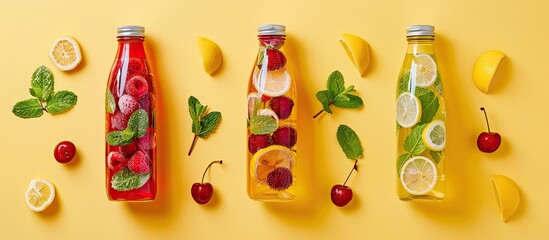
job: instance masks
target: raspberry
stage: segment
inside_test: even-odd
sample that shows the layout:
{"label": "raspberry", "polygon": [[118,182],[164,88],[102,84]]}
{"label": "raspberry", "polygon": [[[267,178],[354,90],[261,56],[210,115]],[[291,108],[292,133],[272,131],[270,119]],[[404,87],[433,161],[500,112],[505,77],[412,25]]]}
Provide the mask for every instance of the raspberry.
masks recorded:
{"label": "raspberry", "polygon": [[119,152],[127,158],[129,158],[137,151],[137,147],[136,143],[132,141],[132,142],[126,145],[117,147],[118,152]]}
{"label": "raspberry", "polygon": [[272,141],[269,135],[268,134],[262,135],[257,135],[251,134],[249,137],[248,142],[248,146],[250,153],[254,154],[255,153],[259,150],[263,148],[265,148],[271,145],[272,145]]}
{"label": "raspberry", "polygon": [[130,58],[128,64],[128,75],[134,75],[142,73],[145,73],[146,71],[145,67],[144,62],[142,59],[134,58]]}
{"label": "raspberry", "polygon": [[149,158],[146,154],[141,151],[137,151],[130,159],[128,162],[128,168],[133,172],[137,174],[144,174],[150,172],[149,162]]}
{"label": "raspberry", "polygon": [[279,96],[281,97],[276,97],[272,98],[269,102],[269,107],[278,115],[279,119],[285,119],[289,117],[291,115],[294,104],[293,100],[291,98],[284,96]]}
{"label": "raspberry", "polygon": [[146,134],[142,137],[137,139],[137,143],[142,150],[148,150],[152,149],[155,145],[155,136],[154,129],[150,128],[148,128]]}
{"label": "raspberry", "polygon": [[110,152],[107,158],[107,163],[109,167],[112,171],[116,172],[123,168],[127,165],[127,160],[120,152],[116,152],[112,151],[114,152]]}
{"label": "raspberry", "polygon": [[131,96],[127,94],[125,94],[121,96],[118,102],[118,104],[120,111],[126,115],[130,115],[137,110],[138,104],[138,102]]}
{"label": "raspberry", "polygon": [[267,175],[267,183],[270,188],[279,191],[284,190],[288,188],[292,185],[293,181],[292,173],[291,173],[290,169],[289,169],[285,167],[277,167]]}
{"label": "raspberry", "polygon": [[147,93],[140,97],[138,102],[139,104],[139,108],[144,110],[149,113],[156,108],[156,100],[153,94],[149,93]]}
{"label": "raspberry", "polygon": [[271,49],[267,49],[268,63],[267,69],[268,71],[272,71],[280,69],[284,67],[287,61],[285,56],[282,52],[275,48]]}
{"label": "raspberry", "polygon": [[128,121],[129,118],[121,112],[120,111],[116,111],[111,117],[111,127],[116,130],[122,130],[126,129]]}
{"label": "raspberry", "polygon": [[148,92],[149,88],[147,81],[143,76],[142,76],[137,75],[132,77],[128,80],[126,84],[125,89],[129,94],[138,98],[144,95]]}
{"label": "raspberry", "polygon": [[297,131],[292,127],[288,125],[279,128],[274,132],[272,136],[273,144],[278,145],[284,146],[290,148],[291,148],[296,144],[297,140]]}

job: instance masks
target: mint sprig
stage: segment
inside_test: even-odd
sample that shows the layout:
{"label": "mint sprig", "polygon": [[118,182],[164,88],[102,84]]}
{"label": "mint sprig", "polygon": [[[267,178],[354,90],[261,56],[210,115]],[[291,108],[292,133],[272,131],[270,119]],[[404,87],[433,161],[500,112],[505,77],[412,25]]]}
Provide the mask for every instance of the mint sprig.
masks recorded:
{"label": "mint sprig", "polygon": [[257,135],[270,134],[277,130],[278,126],[276,122],[276,120],[269,116],[257,115],[259,116],[253,116],[250,120],[249,125],[250,123],[250,130],[253,134]]}
{"label": "mint sprig", "polygon": [[40,66],[33,72],[31,79],[31,86],[29,92],[34,98],[17,102],[12,109],[12,113],[18,117],[26,119],[42,117],[44,111],[54,115],[60,114],[68,111],[76,105],[77,101],[77,96],[73,92],[65,90],[54,92],[54,78],[52,73],[46,66]]}
{"label": "mint sprig", "polygon": [[152,173],[141,174],[137,174],[133,172],[127,168],[124,168],[113,175],[111,180],[111,184],[112,188],[118,191],[127,191],[139,188],[143,186],[149,179]]}
{"label": "mint sprig", "polygon": [[188,100],[189,113],[192,120],[192,132],[194,133],[194,137],[188,155],[190,156],[194,148],[199,137],[201,138],[205,138],[212,132],[213,132],[218,125],[221,119],[221,113],[217,111],[210,112],[206,114],[205,113],[208,107],[207,105],[202,105],[198,99],[191,95]]}
{"label": "mint sprig", "polygon": [[422,133],[425,128],[427,124],[419,124],[412,127],[411,131],[404,141],[403,148],[407,153],[400,156],[397,161],[397,172],[400,173],[400,170],[406,161],[413,156],[421,154],[427,149],[423,142],[422,137]]}
{"label": "mint sprig", "polygon": [[142,137],[146,134],[149,123],[149,119],[146,111],[142,109],[139,109],[133,113],[129,118],[127,126],[125,130],[117,131],[112,131],[107,134],[106,139],[107,143],[112,146],[124,146],[130,144],[134,138],[138,138]]}
{"label": "mint sprig", "polygon": [[353,85],[345,88],[344,77],[340,72],[336,70],[329,75],[327,82],[327,90],[324,90],[317,92],[316,97],[318,101],[322,104],[323,109],[313,116],[314,119],[319,116],[323,112],[333,113],[330,107],[332,105],[343,108],[355,109],[360,108],[363,104],[362,99],[358,96],[351,94],[351,93],[356,91]]}

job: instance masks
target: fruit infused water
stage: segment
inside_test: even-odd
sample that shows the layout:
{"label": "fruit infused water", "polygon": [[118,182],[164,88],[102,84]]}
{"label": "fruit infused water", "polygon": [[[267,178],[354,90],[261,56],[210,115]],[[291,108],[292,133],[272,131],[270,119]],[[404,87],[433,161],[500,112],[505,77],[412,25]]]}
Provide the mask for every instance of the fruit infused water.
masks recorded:
{"label": "fruit infused water", "polygon": [[292,200],[295,196],[296,189],[297,131],[297,96],[295,83],[283,47],[285,39],[285,26],[279,25],[263,25],[258,28],[259,50],[249,81],[247,101],[248,105],[247,128],[247,192],[251,199],[263,201],[285,201]]}
{"label": "fruit infused water", "polygon": [[146,56],[144,48],[144,28],[139,26],[123,26],[118,28],[118,51],[110,73],[106,91],[106,186],[108,199],[119,201],[146,201],[155,199],[157,190],[156,173],[156,139],[155,122],[156,94],[154,80]]}
{"label": "fruit infused water", "polygon": [[403,65],[398,79],[396,95],[397,155],[396,165],[397,183],[397,194],[400,199],[406,201],[431,201],[442,200],[445,195],[445,160],[446,130],[445,126],[446,112],[441,78],[438,69],[437,60],[434,49],[434,27],[426,25],[416,25],[407,27],[407,37],[408,45]]}

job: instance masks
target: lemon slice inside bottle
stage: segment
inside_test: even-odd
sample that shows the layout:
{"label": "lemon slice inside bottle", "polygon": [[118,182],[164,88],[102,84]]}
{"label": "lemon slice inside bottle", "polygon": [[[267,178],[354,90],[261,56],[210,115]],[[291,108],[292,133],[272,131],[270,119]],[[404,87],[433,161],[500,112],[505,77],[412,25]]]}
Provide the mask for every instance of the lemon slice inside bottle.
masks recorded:
{"label": "lemon slice inside bottle", "polygon": [[255,68],[253,75],[253,82],[254,86],[260,95],[266,95],[270,97],[274,97],[281,96],[285,94],[289,91],[291,84],[292,78],[290,73],[287,68],[283,68],[279,70],[273,71],[268,71],[257,68]]}
{"label": "lemon slice inside bottle", "polygon": [[401,170],[400,175],[400,179],[401,183],[405,190],[411,194],[416,195],[422,195],[427,193],[431,191],[435,186],[438,178],[437,171],[435,164],[429,159],[425,157],[421,156],[416,156],[407,160],[404,164]]}
{"label": "lemon slice inside bottle", "polygon": [[287,168],[291,170],[296,158],[296,154],[291,150],[283,146],[277,145],[273,145],[266,148],[260,150],[254,154],[250,162],[250,174],[255,177],[258,182],[262,184],[266,184],[267,175],[272,171],[277,168],[282,167]]}
{"label": "lemon slice inside bottle", "polygon": [[434,84],[436,80],[437,76],[437,66],[434,60],[430,55],[423,53],[414,56],[412,64],[412,73],[410,74],[415,74],[416,86],[426,88]]}
{"label": "lemon slice inside bottle", "polygon": [[401,93],[397,99],[397,105],[396,109],[397,109],[396,119],[398,124],[402,127],[408,128],[413,126],[418,123],[421,118],[422,109],[419,98],[409,92]]}
{"label": "lemon slice inside bottle", "polygon": [[428,149],[435,151],[440,151],[444,149],[446,141],[446,131],[444,122],[440,120],[434,120],[426,126],[422,133],[422,138],[423,142]]}
{"label": "lemon slice inside bottle", "polygon": [[56,67],[62,71],[68,71],[74,69],[81,62],[82,58],[80,48],[76,40],[69,36],[63,36],[56,39],[53,44],[49,53],[50,58]]}
{"label": "lemon slice inside bottle", "polygon": [[28,206],[31,210],[36,212],[40,212],[46,209],[53,201],[55,197],[55,189],[54,185],[50,182],[46,180],[40,179],[35,179],[30,181],[29,187],[25,194],[25,199]]}

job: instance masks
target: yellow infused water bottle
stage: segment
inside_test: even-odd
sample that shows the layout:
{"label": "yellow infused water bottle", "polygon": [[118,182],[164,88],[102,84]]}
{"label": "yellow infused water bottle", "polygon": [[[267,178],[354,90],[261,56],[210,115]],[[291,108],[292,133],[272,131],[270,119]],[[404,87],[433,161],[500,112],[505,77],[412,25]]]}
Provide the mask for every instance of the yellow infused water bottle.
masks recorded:
{"label": "yellow infused water bottle", "polygon": [[445,151],[446,139],[446,114],[444,96],[441,78],[434,49],[434,27],[426,25],[407,26],[407,38],[408,44],[403,64],[399,74],[396,92],[396,117],[397,139],[396,173],[397,177],[397,196],[404,201],[433,201],[442,200],[445,195],[445,175],[444,171],[446,159]]}
{"label": "yellow infused water bottle", "polygon": [[297,150],[296,146],[298,133],[297,128],[297,98],[295,80],[292,75],[289,63],[283,48],[285,39],[285,25],[261,25],[258,30],[259,49],[248,84],[247,99],[248,108],[247,123],[247,193],[251,199],[262,201],[288,201],[294,199],[296,190],[296,170]]}

